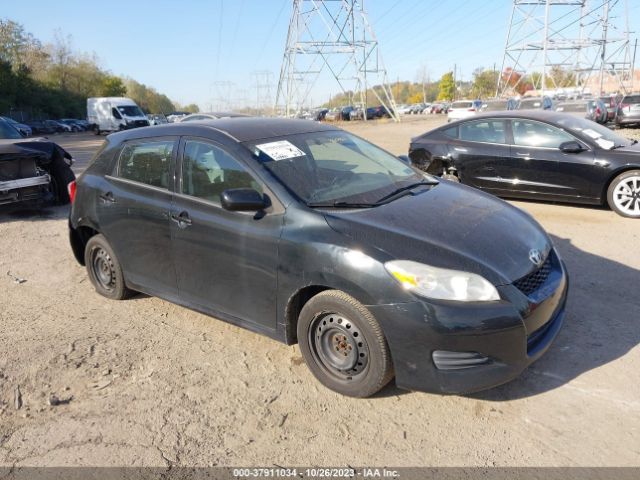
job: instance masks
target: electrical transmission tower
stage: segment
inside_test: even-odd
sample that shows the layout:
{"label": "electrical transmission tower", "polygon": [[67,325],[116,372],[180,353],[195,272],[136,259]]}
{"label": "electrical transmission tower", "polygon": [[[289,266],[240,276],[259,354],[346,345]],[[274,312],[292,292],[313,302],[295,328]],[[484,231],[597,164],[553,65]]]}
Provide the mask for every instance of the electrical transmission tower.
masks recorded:
{"label": "electrical transmission tower", "polygon": [[[351,99],[354,95],[365,110],[368,104],[382,105],[395,121],[399,121],[392,92],[388,82],[378,43],[363,6],[363,0],[293,0],[293,7],[278,85],[276,97],[276,109],[284,101],[284,113],[288,116],[310,106],[310,94],[322,73],[326,72]],[[369,88],[374,95],[368,94]]]}
{"label": "electrical transmission tower", "polygon": [[272,95],[273,81],[273,72],[266,70],[252,72],[253,84],[256,90],[255,97],[255,110],[258,115],[264,115],[273,105],[274,100]]}
{"label": "electrical transmission tower", "polygon": [[501,71],[498,81],[497,95],[506,96],[523,92],[527,87],[544,92],[572,89],[581,91],[588,87],[598,95],[604,90],[628,92],[633,88],[633,67],[628,22],[628,0],[514,0]]}
{"label": "electrical transmission tower", "polygon": [[228,81],[216,81],[212,83],[212,85],[215,91],[214,101],[215,103],[215,109],[218,111],[228,111],[232,110],[232,94],[235,83]]}

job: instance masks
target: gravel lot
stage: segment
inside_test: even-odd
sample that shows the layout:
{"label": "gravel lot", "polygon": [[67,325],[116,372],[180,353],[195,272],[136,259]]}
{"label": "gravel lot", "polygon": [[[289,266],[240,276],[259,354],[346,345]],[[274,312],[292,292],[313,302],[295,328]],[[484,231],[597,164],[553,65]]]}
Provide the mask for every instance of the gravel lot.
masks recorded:
{"label": "gravel lot", "polygon": [[[112,302],[94,293],[83,268],[76,264],[67,243],[66,207],[16,212],[0,211],[0,466],[48,465],[241,466],[303,465],[482,466],[640,466],[640,306],[640,221],[625,219],[606,209],[527,202],[514,202],[534,216],[552,236],[568,266],[572,283],[565,326],[549,353],[511,384],[471,396],[442,396],[401,391],[390,385],[374,399],[359,400],[342,397],[325,389],[309,374],[297,349],[143,294],[125,302]],[[397,153],[406,153],[409,139],[444,120],[440,118],[410,118],[401,124],[375,123],[348,125],[349,129]],[[91,134],[55,137],[77,158],[76,170],[80,172],[101,140]],[[16,390],[19,386],[21,406],[16,410]]]}

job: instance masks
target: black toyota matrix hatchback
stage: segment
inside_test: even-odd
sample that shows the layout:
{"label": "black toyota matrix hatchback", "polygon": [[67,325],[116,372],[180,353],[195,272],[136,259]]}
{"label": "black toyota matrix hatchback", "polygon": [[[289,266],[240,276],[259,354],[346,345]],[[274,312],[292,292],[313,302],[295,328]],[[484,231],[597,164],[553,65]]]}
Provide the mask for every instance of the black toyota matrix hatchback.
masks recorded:
{"label": "black toyota matrix hatchback", "polygon": [[545,231],[530,216],[491,195],[417,171],[385,151],[340,129],[308,121],[250,118],[240,118],[142,128],[110,135],[86,171],[69,187],[74,198],[70,219],[70,240],[76,259],[85,266],[96,291],[109,298],[122,300],[138,290],[226,320],[290,344],[298,342],[309,369],[326,386],[343,394],[362,397],[374,394],[395,376],[398,387],[435,392],[463,393],[492,387],[512,379],[547,350],[561,327],[568,286],[566,270]]}

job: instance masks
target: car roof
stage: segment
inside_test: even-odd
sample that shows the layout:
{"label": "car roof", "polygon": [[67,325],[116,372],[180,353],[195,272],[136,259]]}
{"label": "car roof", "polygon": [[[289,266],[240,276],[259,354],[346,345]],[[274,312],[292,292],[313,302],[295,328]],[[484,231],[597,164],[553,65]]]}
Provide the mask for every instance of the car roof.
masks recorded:
{"label": "car roof", "polygon": [[150,127],[143,127],[116,133],[108,135],[115,140],[121,141],[152,136],[191,135],[198,136],[213,132],[222,133],[238,142],[242,142],[291,135],[324,131],[334,131],[340,129],[324,124],[305,120],[257,117],[234,117],[226,118],[173,123]]}
{"label": "car roof", "polygon": [[571,118],[572,116],[565,113],[548,110],[532,109],[530,110],[511,110],[490,112],[480,113],[471,117],[456,121],[439,128],[437,129],[445,129],[456,124],[488,118],[518,118],[552,122],[560,120],[564,118]]}

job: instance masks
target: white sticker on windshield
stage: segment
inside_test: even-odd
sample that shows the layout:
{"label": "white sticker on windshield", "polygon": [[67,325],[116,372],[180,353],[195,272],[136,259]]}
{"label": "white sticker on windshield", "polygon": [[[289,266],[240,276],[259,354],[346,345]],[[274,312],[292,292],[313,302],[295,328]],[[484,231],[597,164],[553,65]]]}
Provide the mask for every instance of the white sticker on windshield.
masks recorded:
{"label": "white sticker on windshield", "polygon": [[304,156],[306,154],[288,141],[284,140],[282,141],[273,142],[257,145],[256,147],[271,158],[277,161]]}
{"label": "white sticker on windshield", "polygon": [[581,132],[595,139],[602,137],[602,134],[599,133],[591,129],[585,129]]}
{"label": "white sticker on windshield", "polygon": [[596,138],[596,143],[602,148],[607,150],[612,148],[616,144],[612,141],[610,141],[602,138],[598,138],[597,140]]}

